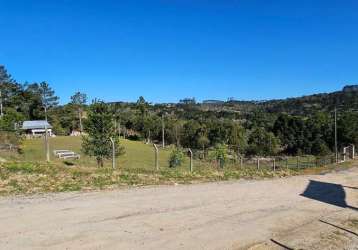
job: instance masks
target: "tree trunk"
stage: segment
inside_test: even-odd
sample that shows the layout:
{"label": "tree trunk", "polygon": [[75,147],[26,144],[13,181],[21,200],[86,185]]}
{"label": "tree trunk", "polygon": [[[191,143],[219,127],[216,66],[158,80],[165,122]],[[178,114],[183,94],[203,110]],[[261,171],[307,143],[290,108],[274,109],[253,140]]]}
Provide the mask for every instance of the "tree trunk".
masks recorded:
{"label": "tree trunk", "polygon": [[80,108],[78,111],[79,118],[80,128],[80,132],[82,135],[83,131],[82,118],[82,111]]}
{"label": "tree trunk", "polygon": [[47,114],[47,108],[45,104],[44,108],[45,114],[45,120],[48,121]]}
{"label": "tree trunk", "polygon": [[104,166],[103,159],[104,158],[98,157],[97,158],[97,163],[98,167],[103,167]]}

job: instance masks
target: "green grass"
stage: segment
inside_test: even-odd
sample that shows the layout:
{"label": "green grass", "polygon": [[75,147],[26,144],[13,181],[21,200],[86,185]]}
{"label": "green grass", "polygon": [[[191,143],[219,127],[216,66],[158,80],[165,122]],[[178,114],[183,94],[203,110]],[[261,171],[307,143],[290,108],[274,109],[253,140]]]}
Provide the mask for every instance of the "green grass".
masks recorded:
{"label": "green grass", "polygon": [[[171,149],[160,149],[159,156],[160,171],[156,171],[154,162],[155,158],[153,146],[140,142],[120,140],[125,149],[126,153],[117,159],[117,167],[114,171],[111,167],[111,160],[106,160],[104,168],[98,168],[95,159],[84,155],[81,151],[81,137],[57,137],[50,139],[51,155],[51,162],[46,164],[44,139],[24,140],[21,154],[0,152],[0,157],[7,159],[6,163],[0,163],[0,195],[17,194],[30,194],[37,193],[108,189],[131,185],[152,185],[177,183],[182,184],[199,182],[244,179],[254,179],[289,176],[300,174],[314,174],[332,170],[350,167],[352,163],[347,162],[338,166],[334,164],[326,166],[302,169],[297,167],[296,158],[289,159],[289,168],[286,167],[286,160],[277,161],[277,170],[273,171],[271,161],[262,161],[258,170],[254,161],[244,163],[244,167],[240,167],[238,163],[228,163],[222,170],[215,162],[194,160],[194,172],[189,173],[189,161],[187,156],[181,167],[175,168],[169,168],[168,160]],[[54,149],[68,149],[82,155],[80,160],[59,160],[51,154]],[[300,157],[300,161],[313,162],[313,157]]]}
{"label": "green grass", "polygon": [[[84,155],[81,151],[81,137],[56,137],[50,139],[50,143],[51,161],[66,165],[71,165],[87,167],[95,167],[96,163],[95,159]],[[125,149],[125,154],[118,157],[116,163],[117,167],[124,169],[143,169],[150,170],[155,168],[155,158],[153,146],[144,144],[145,143],[126,140],[120,140]],[[27,162],[44,162],[46,158],[44,139],[34,139],[32,140],[25,140],[23,144],[23,154],[20,159]],[[81,159],[77,160],[60,160],[53,156],[52,151],[58,149],[64,149],[73,151],[81,155]],[[170,152],[170,149],[159,150],[159,166],[162,168],[168,168],[168,160]],[[111,167],[111,160],[107,160],[105,163],[105,167]]]}

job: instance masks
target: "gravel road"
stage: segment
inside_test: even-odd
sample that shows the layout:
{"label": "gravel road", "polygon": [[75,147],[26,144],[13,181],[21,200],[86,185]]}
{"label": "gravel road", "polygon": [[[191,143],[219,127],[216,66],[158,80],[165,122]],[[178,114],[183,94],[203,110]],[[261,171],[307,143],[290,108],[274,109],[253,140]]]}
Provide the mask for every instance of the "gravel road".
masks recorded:
{"label": "gravel road", "polygon": [[[294,248],[304,245],[313,246],[320,240],[316,233],[328,230],[340,230],[330,225],[335,225],[347,219],[358,219],[358,167],[353,169],[321,175],[304,176],[258,181],[241,181],[171,186],[161,186],[97,192],[52,194],[27,197],[10,197],[0,198],[0,249],[249,249],[281,249],[280,244]],[[353,229],[346,245],[354,248],[355,242]],[[322,221],[330,223],[325,225]]]}

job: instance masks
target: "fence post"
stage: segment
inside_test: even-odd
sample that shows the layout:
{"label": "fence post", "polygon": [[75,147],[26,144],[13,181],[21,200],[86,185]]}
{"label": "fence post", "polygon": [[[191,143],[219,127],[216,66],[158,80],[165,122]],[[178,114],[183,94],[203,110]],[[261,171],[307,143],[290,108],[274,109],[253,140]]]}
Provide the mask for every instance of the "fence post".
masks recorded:
{"label": "fence post", "polygon": [[297,156],[297,168],[299,168],[299,156]]}
{"label": "fence post", "polygon": [[343,150],[343,162],[347,161],[346,160],[347,147],[344,147]]}
{"label": "fence post", "polygon": [[244,167],[243,166],[243,157],[241,155],[240,160],[240,168]]}
{"label": "fence post", "polygon": [[48,162],[50,162],[50,153],[49,138],[48,129],[46,124],[45,127],[45,144],[46,160]]}
{"label": "fence post", "polygon": [[191,149],[190,148],[188,149],[190,156],[190,172],[193,172],[193,153]]}
{"label": "fence post", "polygon": [[274,157],[273,162],[273,169],[275,173],[276,170],[276,162]]}
{"label": "fence post", "polygon": [[261,159],[257,158],[257,170],[261,169],[260,168],[260,160]]}
{"label": "fence post", "polygon": [[115,163],[115,144],[113,139],[111,136],[110,140],[112,145],[112,168],[114,169],[116,168]]}
{"label": "fence post", "polygon": [[156,144],[153,144],[153,146],[155,150],[155,166],[156,170],[159,170],[158,155],[158,148]]}
{"label": "fence post", "polygon": [[355,145],[352,145],[352,160],[356,159],[355,158]]}

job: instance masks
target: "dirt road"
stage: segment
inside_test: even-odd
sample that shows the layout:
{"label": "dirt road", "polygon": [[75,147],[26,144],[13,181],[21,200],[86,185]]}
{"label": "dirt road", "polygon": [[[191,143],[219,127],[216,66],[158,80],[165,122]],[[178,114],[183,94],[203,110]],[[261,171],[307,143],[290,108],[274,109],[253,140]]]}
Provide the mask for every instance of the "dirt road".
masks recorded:
{"label": "dirt road", "polygon": [[318,249],[325,245],[335,248],[330,235],[338,236],[337,250],[343,246],[349,249],[356,249],[358,235],[355,223],[358,219],[358,168],[345,171],[315,176],[303,176],[281,179],[258,181],[243,181],[171,186],[163,186],[88,193],[68,193],[29,197],[0,198],[0,249],[248,249],[281,249],[280,245],[289,248]]}

